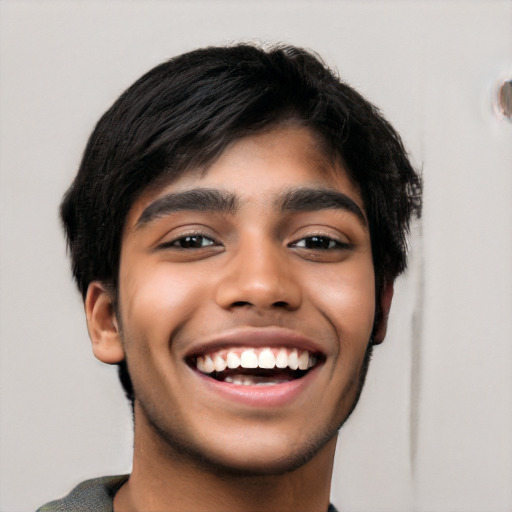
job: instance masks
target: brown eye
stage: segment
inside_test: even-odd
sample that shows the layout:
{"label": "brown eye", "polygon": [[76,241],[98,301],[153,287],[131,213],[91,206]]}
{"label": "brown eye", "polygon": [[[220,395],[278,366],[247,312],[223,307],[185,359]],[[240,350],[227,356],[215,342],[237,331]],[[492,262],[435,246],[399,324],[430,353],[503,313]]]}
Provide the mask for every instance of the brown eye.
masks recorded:
{"label": "brown eye", "polygon": [[311,237],[306,237],[298,241],[293,244],[294,247],[316,250],[329,250],[347,248],[348,244],[343,243],[326,236],[309,236]]}
{"label": "brown eye", "polygon": [[201,235],[188,235],[175,240],[167,245],[174,248],[183,249],[199,249],[211,246],[215,244],[213,240],[205,236]]}

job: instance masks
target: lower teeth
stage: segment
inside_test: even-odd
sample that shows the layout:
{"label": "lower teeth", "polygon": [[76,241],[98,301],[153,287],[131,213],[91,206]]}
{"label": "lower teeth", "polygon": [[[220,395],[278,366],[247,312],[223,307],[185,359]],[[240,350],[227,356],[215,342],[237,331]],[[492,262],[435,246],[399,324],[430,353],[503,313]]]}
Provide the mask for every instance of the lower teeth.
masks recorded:
{"label": "lower teeth", "polygon": [[233,376],[226,376],[224,382],[230,383],[238,385],[257,385],[261,386],[270,385],[275,385],[288,382],[292,379],[286,378],[274,378],[262,377],[247,375],[235,375]]}

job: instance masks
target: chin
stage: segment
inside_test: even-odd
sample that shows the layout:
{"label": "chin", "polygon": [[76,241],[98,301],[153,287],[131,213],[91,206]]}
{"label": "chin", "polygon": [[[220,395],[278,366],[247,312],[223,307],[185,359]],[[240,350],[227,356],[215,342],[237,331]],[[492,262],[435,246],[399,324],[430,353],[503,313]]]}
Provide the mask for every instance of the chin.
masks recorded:
{"label": "chin", "polygon": [[277,450],[273,448],[264,449],[246,450],[234,456],[233,452],[207,456],[203,455],[200,459],[204,469],[208,469],[212,472],[216,474],[247,476],[274,476],[292,472],[305,465],[317,456],[331,439],[337,435],[336,431],[330,438],[311,446],[301,446],[300,450],[294,449],[287,450],[285,449]]}
{"label": "chin", "polygon": [[195,465],[203,470],[216,475],[237,475],[241,477],[281,475],[295,471],[312,460],[332,442],[336,443],[339,425],[335,424],[324,428],[322,432],[312,433],[305,437],[303,433],[295,437],[279,432],[258,429],[250,433],[246,431],[242,436],[226,435],[215,436],[215,432],[210,432],[209,438],[201,440],[190,438],[185,441],[170,435],[168,430],[164,431],[157,428],[160,439],[165,445],[169,453],[175,461],[178,457],[186,464]]}

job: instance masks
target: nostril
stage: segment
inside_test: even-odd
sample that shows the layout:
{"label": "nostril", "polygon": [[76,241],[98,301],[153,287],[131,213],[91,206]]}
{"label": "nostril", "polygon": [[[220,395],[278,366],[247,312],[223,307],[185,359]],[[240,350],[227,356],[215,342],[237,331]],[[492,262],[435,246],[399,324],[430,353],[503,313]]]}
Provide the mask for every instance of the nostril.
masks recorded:
{"label": "nostril", "polygon": [[[231,306],[234,307],[239,307],[254,306],[254,304],[248,301],[235,301],[237,302],[233,302]],[[284,301],[277,301],[272,304],[272,307],[279,308],[289,308],[289,306],[288,302]]]}
{"label": "nostril", "polygon": [[246,301],[237,301],[232,304],[233,307],[237,307],[248,306],[253,305],[250,302]]}

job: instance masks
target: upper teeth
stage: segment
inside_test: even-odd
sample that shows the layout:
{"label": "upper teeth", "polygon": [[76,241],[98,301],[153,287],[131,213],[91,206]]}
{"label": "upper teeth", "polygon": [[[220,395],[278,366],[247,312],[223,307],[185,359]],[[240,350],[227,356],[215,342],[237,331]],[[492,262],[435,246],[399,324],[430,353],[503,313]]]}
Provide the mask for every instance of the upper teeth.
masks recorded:
{"label": "upper teeth", "polygon": [[209,374],[215,371],[222,372],[227,368],[232,369],[240,368],[253,369],[257,368],[268,369],[278,368],[281,369],[289,368],[293,370],[306,370],[312,367],[316,364],[316,357],[307,351],[298,351],[297,349],[277,348],[267,348],[257,349],[252,348],[242,349],[223,350],[215,353],[197,357],[196,362],[196,367],[200,372]]}

